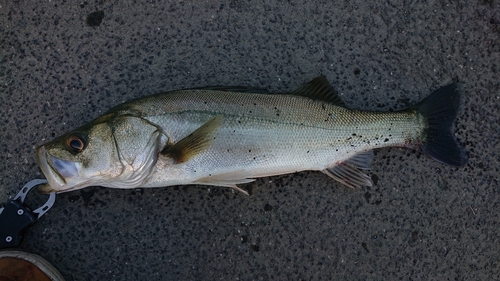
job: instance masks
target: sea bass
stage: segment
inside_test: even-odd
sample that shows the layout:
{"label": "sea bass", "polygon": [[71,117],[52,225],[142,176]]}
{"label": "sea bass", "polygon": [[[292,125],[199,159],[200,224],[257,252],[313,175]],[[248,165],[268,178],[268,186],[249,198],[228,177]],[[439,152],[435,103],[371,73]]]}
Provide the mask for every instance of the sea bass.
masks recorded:
{"label": "sea bass", "polygon": [[453,127],[463,95],[456,84],[447,85],[437,90],[418,104],[397,112],[373,112],[348,109],[324,77],[319,77],[287,94],[270,94],[258,89],[239,87],[212,87],[173,91],[134,100],[118,105],[94,120],[37,148],[37,161],[48,181],[47,185],[40,188],[42,192],[66,192],[92,186],[119,188],[157,187],[192,184],[230,187],[245,192],[236,185],[250,182],[257,178],[309,170],[321,171],[332,178],[349,187],[370,186],[372,182],[363,170],[369,170],[374,149],[391,146],[407,147],[421,152],[440,162],[454,166],[463,166],[467,161],[465,150],[457,141],[453,133]]}

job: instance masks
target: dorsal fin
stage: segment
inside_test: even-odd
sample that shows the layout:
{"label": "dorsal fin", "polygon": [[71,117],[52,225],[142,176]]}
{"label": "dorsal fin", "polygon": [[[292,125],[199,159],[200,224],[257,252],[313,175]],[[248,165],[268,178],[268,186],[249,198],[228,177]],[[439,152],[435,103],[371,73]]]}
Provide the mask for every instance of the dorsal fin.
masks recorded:
{"label": "dorsal fin", "polygon": [[331,103],[339,106],[346,107],[345,103],[341,100],[337,92],[332,88],[330,84],[324,76],[319,76],[321,77],[317,77],[308,83],[303,85],[296,90],[287,94],[293,95],[302,96]]}

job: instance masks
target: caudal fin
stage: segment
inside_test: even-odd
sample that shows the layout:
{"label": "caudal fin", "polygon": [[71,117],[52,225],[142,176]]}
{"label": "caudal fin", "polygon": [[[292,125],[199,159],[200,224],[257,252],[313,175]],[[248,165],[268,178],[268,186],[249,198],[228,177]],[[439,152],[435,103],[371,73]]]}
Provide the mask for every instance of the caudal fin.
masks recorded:
{"label": "caudal fin", "polygon": [[429,96],[419,103],[412,107],[425,117],[427,121],[427,127],[424,133],[425,137],[420,150],[427,155],[442,163],[454,166],[464,166],[467,162],[467,157],[464,148],[459,144],[454,135],[453,130],[455,121],[461,104],[462,96],[459,85],[453,83],[437,90]]}

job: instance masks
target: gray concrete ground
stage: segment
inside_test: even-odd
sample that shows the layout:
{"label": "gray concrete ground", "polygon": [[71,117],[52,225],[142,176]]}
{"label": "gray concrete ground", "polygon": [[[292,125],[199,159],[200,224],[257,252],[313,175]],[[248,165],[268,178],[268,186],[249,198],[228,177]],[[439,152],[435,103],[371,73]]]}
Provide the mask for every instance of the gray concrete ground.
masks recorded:
{"label": "gray concrete ground", "polygon": [[54,264],[68,280],[500,280],[499,189],[500,144],[498,139],[500,118],[500,10],[498,1],[382,1],[378,4],[366,1],[115,1],[6,0],[0,2],[1,41],[0,174],[1,200],[12,197],[25,182],[43,176],[35,162],[35,147],[96,117],[114,105],[133,98],[169,90],[210,85],[234,85],[264,87],[276,92],[291,90],[319,75],[325,75],[352,108],[372,110],[393,110],[405,107],[403,100],[415,103],[437,88],[453,81],[461,81],[466,95],[455,133],[467,149],[470,160],[465,168],[447,167],[415,152],[399,148],[376,150],[371,173],[376,182],[375,187],[349,190],[316,171],[260,179],[244,187],[252,190],[251,196],[235,193],[231,189],[197,186],[128,190],[115,190],[95,187],[59,195],[53,209],[27,232],[21,249],[41,255]]}

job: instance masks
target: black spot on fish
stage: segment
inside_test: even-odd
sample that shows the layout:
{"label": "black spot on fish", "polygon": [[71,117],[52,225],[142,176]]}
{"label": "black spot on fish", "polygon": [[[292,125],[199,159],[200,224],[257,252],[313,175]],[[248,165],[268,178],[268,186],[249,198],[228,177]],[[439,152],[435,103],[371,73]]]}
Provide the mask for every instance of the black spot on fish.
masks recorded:
{"label": "black spot on fish", "polygon": [[97,12],[93,12],[87,15],[86,21],[87,25],[91,26],[92,27],[96,27],[100,25],[101,24],[104,17],[104,12],[102,11],[95,11]]}
{"label": "black spot on fish", "polygon": [[390,139],[386,138],[385,137],[384,142],[388,142],[389,140]]}
{"label": "black spot on fish", "polygon": [[377,175],[373,174],[371,177],[372,181],[374,185],[377,185],[379,178]]}
{"label": "black spot on fish", "polygon": [[353,72],[355,75],[359,75],[360,73],[360,69],[359,68],[355,68]]}

